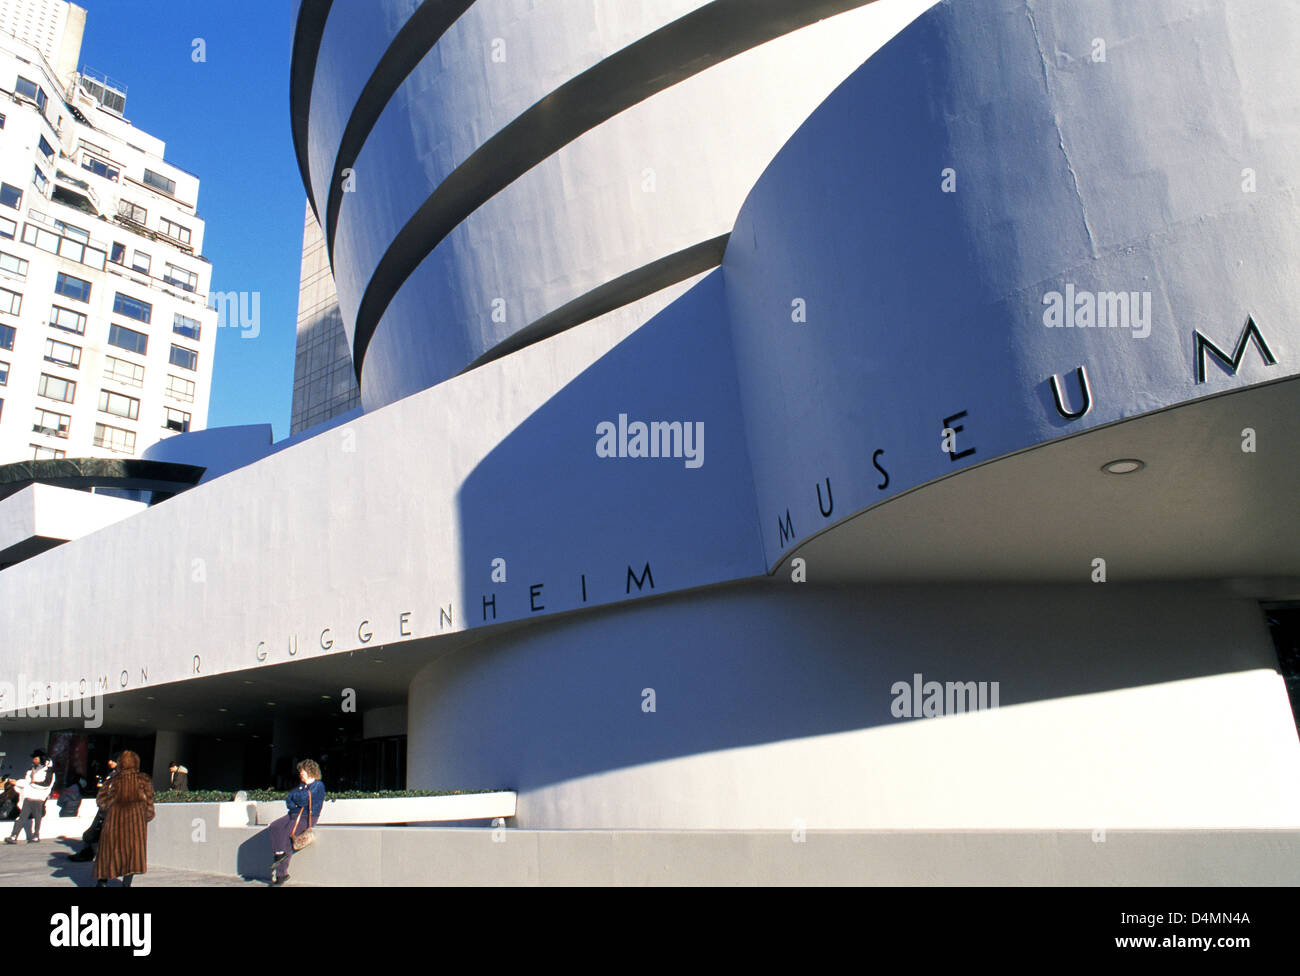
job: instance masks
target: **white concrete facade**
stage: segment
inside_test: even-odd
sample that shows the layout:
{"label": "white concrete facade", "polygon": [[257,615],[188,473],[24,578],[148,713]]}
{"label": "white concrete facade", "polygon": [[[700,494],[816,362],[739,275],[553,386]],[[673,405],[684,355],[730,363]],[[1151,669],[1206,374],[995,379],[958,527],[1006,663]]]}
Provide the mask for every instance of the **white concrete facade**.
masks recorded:
{"label": "white concrete facade", "polygon": [[[380,152],[387,122],[369,130],[354,192],[318,182],[348,160],[328,157],[354,121],[334,96],[355,98],[398,57],[371,36],[434,8],[392,3],[358,35],[360,70],[336,67],[356,6],[303,5],[293,75],[315,22],[320,57],[293,114],[317,214],[339,205],[334,267],[349,333],[386,298],[361,367],[364,413],[227,472],[129,519],[0,572],[0,664],[27,681],[9,707],[103,691],[122,725],[225,735],[351,691],[377,730],[405,710],[408,786],[514,791],[517,824],[542,830],[1300,828],[1300,742],[1260,604],[1299,600],[1300,333],[1289,311],[1300,296],[1300,216],[1288,161],[1300,148],[1292,96],[1259,80],[1290,73],[1300,14],[1261,3],[1151,1],[1140,14],[1105,3],[879,4],[876,13],[914,20],[892,38],[834,34],[863,10],[792,28],[595,120],[566,115],[564,88],[498,113],[472,88],[463,132],[554,135],[526,120],[553,107],[570,140],[452,221],[502,171],[454,152],[423,182],[373,180],[414,163]],[[615,209],[593,167],[651,145],[781,74],[745,59],[805,45],[830,49],[820,95],[802,90],[770,128],[741,113],[726,121],[752,136],[729,168],[700,137],[711,206],[689,214],[690,193],[656,211],[640,196]],[[132,572],[98,580],[98,612],[31,613],[51,579],[75,581],[124,553],[144,554]],[[642,91],[619,53],[657,34],[600,26],[571,39],[573,72],[618,64],[628,91]],[[713,268],[689,263],[641,288],[619,285],[635,263],[669,258],[714,229],[725,235]],[[492,280],[514,281],[537,301],[521,319],[476,319],[457,303]],[[492,39],[503,4],[481,4],[444,36]],[[686,5],[657,27],[686,45],[713,5]],[[414,139],[435,138],[422,111],[396,95],[380,111],[406,115]],[[387,235],[383,253],[342,255],[355,232]],[[548,333],[536,324],[598,292]],[[474,67],[437,43],[429,62]],[[417,277],[430,260],[450,270],[442,283]],[[560,3],[535,3],[530,17],[560,16]],[[533,206],[550,228],[515,221]],[[455,224],[441,240],[424,233],[441,219]],[[763,4],[778,24],[796,5]],[[1067,293],[1070,323],[1049,317]],[[1098,328],[1100,307],[1127,314]]]}

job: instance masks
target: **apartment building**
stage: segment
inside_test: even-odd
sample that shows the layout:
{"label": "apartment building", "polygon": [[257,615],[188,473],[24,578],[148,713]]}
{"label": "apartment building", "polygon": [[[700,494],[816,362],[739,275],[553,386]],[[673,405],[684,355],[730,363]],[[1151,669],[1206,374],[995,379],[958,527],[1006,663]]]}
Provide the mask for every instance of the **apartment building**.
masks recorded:
{"label": "apartment building", "polygon": [[[202,255],[204,224],[197,211],[198,178],[165,160],[165,142],[133,126],[125,117],[127,86],[89,68],[73,69],[85,12],[60,0],[33,2],[0,1],[0,464],[30,459],[139,456],[147,447],[167,437],[206,426],[218,313],[207,305],[212,267]],[[53,65],[46,52],[59,52]]]}

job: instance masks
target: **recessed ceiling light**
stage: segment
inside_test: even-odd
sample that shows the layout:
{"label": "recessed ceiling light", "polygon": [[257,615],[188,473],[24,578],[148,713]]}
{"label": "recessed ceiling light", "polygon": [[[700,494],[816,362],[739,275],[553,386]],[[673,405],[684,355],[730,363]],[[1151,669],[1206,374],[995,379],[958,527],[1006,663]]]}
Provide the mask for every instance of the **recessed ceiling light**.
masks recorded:
{"label": "recessed ceiling light", "polygon": [[267,701],[266,704],[268,706],[275,706],[277,702],[273,701]]}
{"label": "recessed ceiling light", "polygon": [[1141,460],[1130,458],[1123,458],[1114,460],[1103,465],[1101,470],[1107,473],[1114,474],[1125,474],[1134,473],[1141,470],[1145,467],[1145,463]]}
{"label": "recessed ceiling light", "polygon": [[218,711],[224,713],[228,711],[228,709],[223,707],[222,707],[218,709]]}

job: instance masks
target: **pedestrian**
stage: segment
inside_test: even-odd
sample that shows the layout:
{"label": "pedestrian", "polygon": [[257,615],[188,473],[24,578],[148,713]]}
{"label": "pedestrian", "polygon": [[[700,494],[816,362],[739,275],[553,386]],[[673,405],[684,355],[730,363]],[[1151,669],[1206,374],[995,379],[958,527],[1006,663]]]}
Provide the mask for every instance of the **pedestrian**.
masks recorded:
{"label": "pedestrian", "polygon": [[168,789],[176,791],[188,791],[188,769],[175,760],[169,765],[169,784]]}
{"label": "pedestrian", "polygon": [[[97,811],[94,819],[82,836],[84,846],[82,850],[69,856],[69,861],[80,862],[88,862],[94,860],[96,850],[102,831],[106,811],[101,807]],[[108,760],[109,771],[106,778],[97,777],[97,794],[102,793],[107,784],[112,780],[117,768],[117,755]]]}
{"label": "pedestrian", "polygon": [[321,771],[317,763],[311,760],[303,760],[296,765],[301,784],[289,792],[286,798],[287,814],[273,822],[268,828],[272,842],[273,858],[271,869],[271,886],[280,886],[289,879],[287,868],[293,852],[314,841],[313,829],[321,813],[326,797],[326,790],[321,778]]}
{"label": "pedestrian", "polygon": [[18,817],[21,800],[17,790],[15,781],[10,778],[5,778],[3,791],[0,795],[0,821],[12,821]]}
{"label": "pedestrian", "polygon": [[95,875],[98,886],[106,886],[111,878],[122,877],[124,886],[131,886],[134,876],[147,872],[147,825],[155,816],[153,788],[151,778],[141,771],[138,754],[125,749],[119,756],[117,769],[99,795],[98,802],[105,815],[103,830],[95,859]]}
{"label": "pedestrian", "polygon": [[7,844],[16,844],[20,830],[25,830],[27,843],[39,843],[39,834],[45,803],[53,789],[55,778],[52,762],[44,751],[37,749],[32,754],[32,766],[16,788],[22,800],[20,814],[14,822],[13,833],[3,841]]}
{"label": "pedestrian", "polygon": [[78,812],[82,797],[81,787],[79,781],[74,781],[64,788],[57,800],[59,811],[58,817],[76,817]]}

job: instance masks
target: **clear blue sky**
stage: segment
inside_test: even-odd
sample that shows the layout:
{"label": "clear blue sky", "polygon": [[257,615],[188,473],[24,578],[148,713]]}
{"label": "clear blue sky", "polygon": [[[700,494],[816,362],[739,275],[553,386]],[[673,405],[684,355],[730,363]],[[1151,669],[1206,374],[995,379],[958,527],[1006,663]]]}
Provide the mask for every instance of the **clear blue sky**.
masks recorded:
{"label": "clear blue sky", "polygon": [[[206,223],[204,253],[213,266],[212,290],[261,292],[261,331],[257,339],[242,339],[237,329],[219,329],[208,426],[272,422],[277,440],[288,435],[292,387],[304,192],[295,161],[289,127],[288,82],[292,35],[290,0],[223,0],[219,3],[165,0],[74,0],[88,11],[80,63],[107,74],[127,87],[126,117],[136,126],[166,142],[166,160],[200,177],[199,211]],[[192,61],[194,38],[206,41],[206,63]]]}

